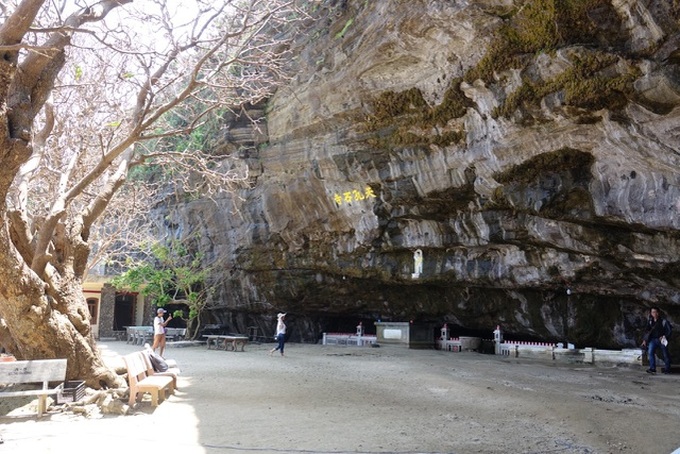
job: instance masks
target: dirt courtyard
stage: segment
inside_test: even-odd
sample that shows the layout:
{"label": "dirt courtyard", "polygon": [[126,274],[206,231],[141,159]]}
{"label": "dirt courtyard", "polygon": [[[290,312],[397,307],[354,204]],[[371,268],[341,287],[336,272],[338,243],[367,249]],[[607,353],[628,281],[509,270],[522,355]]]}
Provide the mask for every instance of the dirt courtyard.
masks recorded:
{"label": "dirt courtyard", "polygon": [[[203,346],[167,349],[166,357],[176,359],[182,370],[178,392],[155,409],[145,399],[130,416],[78,415],[68,412],[52,413],[40,418],[7,412],[11,398],[1,399],[0,434],[4,439],[0,453],[181,453],[185,454],[236,453],[371,453],[615,453],[671,453],[680,446],[680,374],[648,376],[642,368],[597,367],[582,365],[566,366],[537,360],[392,347],[369,348],[287,344],[285,357],[267,355],[272,345],[250,345],[242,353],[208,350]],[[140,348],[122,342],[100,343],[105,358],[113,364],[120,362],[120,356]]]}

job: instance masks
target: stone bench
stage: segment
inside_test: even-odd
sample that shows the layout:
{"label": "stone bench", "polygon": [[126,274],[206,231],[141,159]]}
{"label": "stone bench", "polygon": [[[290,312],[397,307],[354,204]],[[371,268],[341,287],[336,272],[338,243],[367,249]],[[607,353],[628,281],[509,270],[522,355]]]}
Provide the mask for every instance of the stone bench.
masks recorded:
{"label": "stone bench", "polygon": [[186,335],[187,329],[185,328],[166,328],[166,340],[171,341],[177,341],[183,339]]}
{"label": "stone bench", "polygon": [[216,349],[220,349],[220,344],[222,345],[222,349],[227,350],[237,351],[237,348],[240,347],[243,353],[245,346],[248,342],[249,339],[248,336],[234,335],[203,335],[202,337],[206,338],[207,349],[211,349],[213,345]]}
{"label": "stone bench", "polygon": [[131,343],[135,345],[142,345],[146,342],[150,341],[153,337],[153,326],[126,326],[126,343]]}

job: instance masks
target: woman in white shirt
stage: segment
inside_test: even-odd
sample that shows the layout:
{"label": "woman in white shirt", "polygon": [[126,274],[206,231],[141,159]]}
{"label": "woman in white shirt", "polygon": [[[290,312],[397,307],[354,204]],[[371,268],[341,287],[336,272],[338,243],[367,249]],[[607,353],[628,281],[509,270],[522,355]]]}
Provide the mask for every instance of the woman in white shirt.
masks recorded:
{"label": "woman in white shirt", "polygon": [[166,326],[172,318],[171,314],[166,321],[163,316],[167,311],[162,308],[157,308],[157,315],[154,319],[154,340],[153,344],[152,349],[155,352],[157,348],[160,348],[159,354],[163,358],[164,351],[166,344]]}
{"label": "woman in white shirt", "polygon": [[275,337],[278,343],[277,347],[271,350],[270,351],[270,357],[275,351],[280,350],[281,356],[284,356],[284,346],[285,342],[286,326],[284,321],[286,314],[284,313],[279,313],[277,316],[278,320],[276,330],[276,335]]}

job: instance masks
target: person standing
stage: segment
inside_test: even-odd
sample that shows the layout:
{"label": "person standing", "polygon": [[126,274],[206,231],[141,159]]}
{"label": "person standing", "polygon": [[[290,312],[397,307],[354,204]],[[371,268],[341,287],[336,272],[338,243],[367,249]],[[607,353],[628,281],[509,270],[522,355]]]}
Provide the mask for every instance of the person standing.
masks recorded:
{"label": "person standing", "polygon": [[155,352],[158,347],[160,349],[159,354],[162,358],[163,356],[166,344],[166,327],[168,323],[172,320],[172,314],[165,321],[163,317],[167,311],[163,308],[157,308],[157,315],[154,319],[154,340],[153,344],[152,349]]}
{"label": "person standing", "polygon": [[277,347],[276,347],[269,351],[270,356],[279,349],[281,356],[284,356],[284,349],[286,330],[285,319],[286,313],[279,313],[277,316],[276,336],[275,337],[278,343]]}
{"label": "person standing", "polygon": [[665,318],[660,317],[660,309],[657,307],[651,307],[650,314],[647,326],[647,330],[643,338],[642,347],[647,347],[649,366],[647,373],[656,374],[656,360],[655,353],[657,349],[661,350],[663,357],[665,366],[662,370],[663,373],[670,373],[670,357],[667,345],[672,331],[672,326]]}

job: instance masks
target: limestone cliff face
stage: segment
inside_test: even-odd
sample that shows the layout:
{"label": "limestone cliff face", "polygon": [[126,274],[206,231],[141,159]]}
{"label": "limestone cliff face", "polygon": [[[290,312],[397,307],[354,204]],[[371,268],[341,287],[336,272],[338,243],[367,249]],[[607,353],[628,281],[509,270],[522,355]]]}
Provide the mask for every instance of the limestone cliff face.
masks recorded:
{"label": "limestone cliff face", "polygon": [[[232,130],[232,144],[249,167],[252,185],[230,200],[192,202],[170,216],[189,231],[202,231],[200,246],[224,272],[215,279],[216,316],[242,330],[256,315],[290,311],[297,338],[310,339],[326,328],[331,317],[430,321],[489,331],[499,323],[510,333],[589,346],[616,347],[636,345],[647,306],[658,305],[680,326],[680,55],[680,4],[666,0],[470,0],[390,0],[368,1],[327,2],[318,22],[297,45],[294,78],[269,101],[259,131]],[[422,273],[414,279],[414,251],[422,250]]]}

